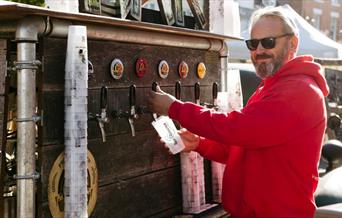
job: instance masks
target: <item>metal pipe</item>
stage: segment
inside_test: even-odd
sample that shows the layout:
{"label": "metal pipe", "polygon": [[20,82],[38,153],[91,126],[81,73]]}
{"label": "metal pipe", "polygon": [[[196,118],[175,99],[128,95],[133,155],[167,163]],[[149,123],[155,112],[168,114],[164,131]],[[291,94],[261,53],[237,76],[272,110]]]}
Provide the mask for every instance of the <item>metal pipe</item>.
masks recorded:
{"label": "metal pipe", "polygon": [[199,49],[213,51],[221,51],[225,46],[223,41],[219,39],[215,38],[198,37],[194,34],[192,35],[188,33],[184,35],[166,32],[148,31],[144,29],[134,28],[130,28],[119,26],[113,26],[101,24],[97,24],[80,22],[72,22],[64,20],[58,19],[51,19],[52,30],[49,34],[50,36],[59,37],[66,37],[68,30],[69,25],[87,25],[87,35],[88,39],[104,40],[109,41],[114,41],[132,43],[161,46],[176,47]]}
{"label": "metal pipe", "polygon": [[[66,38],[68,31],[68,25],[87,25],[87,31],[88,39],[115,41],[160,46],[177,47],[198,49],[212,51],[221,51],[225,46],[223,40],[216,37],[211,38],[206,36],[196,35],[196,33],[189,33],[187,32],[183,34],[179,33],[167,32],[137,28],[129,28],[121,26],[88,23],[76,21],[69,21],[61,19],[50,18],[48,17],[45,21],[41,16],[40,19],[45,22],[43,26],[35,26],[38,24],[34,21],[40,18],[36,17],[31,22],[32,16],[30,19],[26,18],[22,19],[26,24],[33,27],[37,30],[38,34],[44,34],[53,37],[57,37]],[[0,35],[13,31],[10,24],[0,27]],[[28,34],[32,34],[28,32]]]}
{"label": "metal pipe", "polygon": [[223,42],[218,39],[211,39],[185,35],[177,35],[168,33],[160,32],[156,32],[152,33],[147,31],[137,29],[117,28],[119,27],[105,26],[99,27],[99,25],[89,24],[87,26],[89,39],[90,38],[102,40],[110,40],[122,42],[142,44],[175,47],[190,48],[206,50],[215,51],[220,51],[223,47]]}
{"label": "metal pipe", "polygon": [[45,31],[45,23],[42,18],[35,17],[28,21],[25,19],[18,23],[16,31],[17,53],[17,59],[16,63],[17,73],[17,153],[17,217],[34,218],[35,216],[35,179],[37,179],[36,173],[35,156],[35,143],[36,131],[35,127],[36,115],[36,60],[36,44],[38,40],[38,35]]}
{"label": "metal pipe", "polygon": [[228,90],[228,83],[227,85],[228,79],[228,57],[229,55],[227,43],[224,43],[224,44],[223,48],[219,51],[220,53],[221,67],[220,72],[221,70],[221,92],[227,92]]}

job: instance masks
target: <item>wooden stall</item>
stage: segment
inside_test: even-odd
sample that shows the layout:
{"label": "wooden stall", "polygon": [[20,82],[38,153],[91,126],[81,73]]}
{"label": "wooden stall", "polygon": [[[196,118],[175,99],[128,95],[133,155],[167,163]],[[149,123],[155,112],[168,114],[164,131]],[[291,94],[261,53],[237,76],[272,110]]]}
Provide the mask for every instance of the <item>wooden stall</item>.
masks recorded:
{"label": "wooden stall", "polygon": [[[214,82],[220,83],[223,63],[227,61],[227,49],[224,42],[234,38],[227,36],[212,34],[207,32],[113,18],[87,14],[65,13],[26,5],[1,2],[0,7],[0,128],[2,155],[0,184],[5,184],[5,203],[0,203],[5,208],[0,208],[5,217],[16,217],[15,145],[15,137],[8,137],[13,133],[16,108],[17,75],[13,66],[17,61],[17,43],[19,39],[15,36],[19,27],[36,21],[45,28],[37,28],[36,57],[42,64],[36,69],[36,112],[41,119],[36,124],[38,130],[36,136],[36,170],[39,176],[36,180],[36,217],[52,217],[51,204],[48,200],[52,185],[55,203],[53,210],[63,210],[63,162],[59,156],[64,152],[64,81],[67,40],[67,26],[72,25],[87,26],[88,36],[88,58],[91,63],[90,68],[88,90],[88,114],[101,114],[100,97],[101,87],[108,87],[107,102],[107,113],[109,122],[104,124],[106,142],[103,142],[98,120],[88,118],[88,148],[95,161],[88,160],[88,184],[89,188],[88,201],[92,201],[93,207],[89,217],[170,217],[182,214],[182,199],[180,173],[180,155],[173,156],[164,148],[151,124],[153,120],[152,115],[146,109],[147,103],[146,99],[153,82],[157,82],[168,93],[175,94],[175,82],[181,81],[181,99],[195,102],[194,87],[196,82],[200,82],[200,102],[212,103],[212,87]],[[129,95],[131,85],[136,85],[136,98],[135,105],[138,115],[134,120],[135,135],[133,138],[130,124],[124,114],[130,110]],[[120,59],[124,67],[123,76],[119,79],[114,79],[111,74],[111,64],[114,59]],[[206,201],[211,203],[210,166],[206,162]],[[158,75],[158,65],[163,59],[169,64],[169,75],[164,79]],[[188,63],[189,71],[187,77],[181,78],[178,72],[181,61]],[[226,215],[219,206],[196,216],[203,217],[214,213],[218,216]],[[145,71],[143,76],[138,76],[136,72],[137,60],[145,60]],[[207,67],[204,79],[197,76],[197,65],[202,62]],[[9,161],[5,161],[5,152],[14,157]],[[39,26],[36,22],[33,27]]]}

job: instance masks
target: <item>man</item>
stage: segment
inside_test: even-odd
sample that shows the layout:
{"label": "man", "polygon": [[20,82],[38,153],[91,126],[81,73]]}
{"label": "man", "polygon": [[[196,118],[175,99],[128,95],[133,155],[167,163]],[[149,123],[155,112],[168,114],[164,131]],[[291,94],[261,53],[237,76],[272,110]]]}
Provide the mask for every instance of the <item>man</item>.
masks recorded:
{"label": "man", "polygon": [[320,156],[321,146],[326,125],[326,112],[324,104],[324,98],[328,93],[328,88],[319,65],[313,62],[312,56],[304,56],[296,57],[298,46],[298,30],[292,21],[279,8],[265,8],[257,11],[252,15],[250,27],[251,39],[246,41],[257,75],[262,78],[262,82],[243,109],[227,113],[221,113],[206,109],[194,104],[181,102],[158,89],[150,94],[150,107],[159,114],[167,114],[173,119],[178,120],[183,127],[187,129],[179,132],[186,146],[185,151],[197,151],[205,158],[226,164],[223,182],[222,202],[225,209],[229,212],[233,218],[250,218],[254,217],[271,218],[313,218],[315,210],[314,195],[318,181],[318,173],[317,169]]}

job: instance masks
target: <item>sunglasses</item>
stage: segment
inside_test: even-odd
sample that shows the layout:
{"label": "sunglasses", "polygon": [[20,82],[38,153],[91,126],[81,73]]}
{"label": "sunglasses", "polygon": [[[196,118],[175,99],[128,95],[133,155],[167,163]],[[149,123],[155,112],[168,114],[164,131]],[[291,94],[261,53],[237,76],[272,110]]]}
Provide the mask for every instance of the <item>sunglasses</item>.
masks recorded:
{"label": "sunglasses", "polygon": [[269,37],[261,39],[250,39],[245,41],[248,49],[251,51],[255,51],[257,48],[260,42],[263,47],[263,48],[267,49],[271,49],[275,47],[276,45],[276,39],[288,36],[292,36],[294,34],[292,33],[288,33],[275,37]]}

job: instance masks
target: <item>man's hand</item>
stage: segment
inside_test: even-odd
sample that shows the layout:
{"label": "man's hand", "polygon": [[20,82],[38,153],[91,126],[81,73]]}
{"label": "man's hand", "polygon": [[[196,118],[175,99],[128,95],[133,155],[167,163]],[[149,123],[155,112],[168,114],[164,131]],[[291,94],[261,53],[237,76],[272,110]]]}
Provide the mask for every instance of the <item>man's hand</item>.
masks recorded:
{"label": "man's hand", "polygon": [[180,136],[185,146],[185,147],[182,152],[189,152],[195,150],[198,146],[200,141],[200,137],[197,135],[193,133],[192,133],[184,128],[183,128],[179,130],[178,133]]}
{"label": "man's hand", "polygon": [[175,97],[162,91],[159,86],[156,87],[157,91],[156,92],[152,91],[150,91],[148,102],[149,109],[156,113],[160,115],[168,115],[168,111],[171,104],[176,100]]}
{"label": "man's hand", "polygon": [[[189,152],[194,150],[198,147],[200,139],[201,138],[197,135],[192,133],[184,128],[181,129],[176,132],[180,135],[180,136],[183,142],[185,147],[182,151],[183,152]],[[161,139],[159,140],[163,143],[164,143],[165,148],[169,149],[168,148],[165,143],[166,142]]]}

